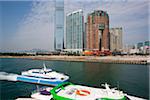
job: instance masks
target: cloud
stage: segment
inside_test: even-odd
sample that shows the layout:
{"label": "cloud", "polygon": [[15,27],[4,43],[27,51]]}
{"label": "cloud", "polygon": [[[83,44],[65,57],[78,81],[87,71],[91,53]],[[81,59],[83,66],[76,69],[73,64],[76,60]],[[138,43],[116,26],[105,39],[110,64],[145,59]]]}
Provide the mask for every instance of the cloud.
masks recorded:
{"label": "cloud", "polygon": [[120,26],[122,26],[124,31],[123,36],[125,45],[126,44],[132,44],[143,41],[148,40],[148,10],[148,3],[143,1],[144,2],[138,1],[140,2],[128,2],[122,7],[120,7],[120,9],[117,14],[117,11],[115,15],[115,13],[110,15],[110,23],[111,27]]}
{"label": "cloud", "polygon": [[[65,14],[66,16],[66,14],[79,9],[83,9],[85,18],[84,18],[86,22],[86,18],[87,14],[92,12],[95,10],[103,10],[108,12],[110,19],[110,27],[123,27],[123,39],[125,44],[129,44],[136,43],[139,41],[143,41],[147,39],[148,31],[148,26],[150,26],[148,22],[149,16],[148,5],[150,4],[149,0],[64,0],[64,4]],[[23,49],[41,48],[44,49],[49,50],[53,50],[54,44],[54,15],[54,9],[55,4],[54,0],[45,0],[41,1],[33,1],[30,13],[26,14],[22,20],[18,25],[19,27],[16,34],[12,37],[9,37],[9,43],[5,43],[6,46],[10,48]]]}
{"label": "cloud", "polygon": [[18,25],[19,27],[15,36],[11,38],[11,43],[13,47],[11,48],[24,49],[26,50],[34,48],[39,48],[49,50],[53,50],[54,45],[53,47],[54,30],[54,2],[52,1],[44,1],[38,2],[40,1],[35,1],[32,3],[32,7],[30,13],[26,14],[22,20]]}

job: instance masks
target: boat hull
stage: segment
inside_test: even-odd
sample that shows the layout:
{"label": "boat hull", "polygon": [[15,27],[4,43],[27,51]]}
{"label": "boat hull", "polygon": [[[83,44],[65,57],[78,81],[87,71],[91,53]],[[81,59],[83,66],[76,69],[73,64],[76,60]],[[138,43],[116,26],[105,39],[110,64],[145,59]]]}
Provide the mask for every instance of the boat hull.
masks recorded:
{"label": "boat hull", "polygon": [[26,76],[19,75],[17,78],[17,82],[18,81],[24,82],[37,84],[46,85],[53,86],[57,86],[57,85],[67,81],[69,80],[62,80],[64,81],[58,80],[53,80],[47,79],[37,78]]}

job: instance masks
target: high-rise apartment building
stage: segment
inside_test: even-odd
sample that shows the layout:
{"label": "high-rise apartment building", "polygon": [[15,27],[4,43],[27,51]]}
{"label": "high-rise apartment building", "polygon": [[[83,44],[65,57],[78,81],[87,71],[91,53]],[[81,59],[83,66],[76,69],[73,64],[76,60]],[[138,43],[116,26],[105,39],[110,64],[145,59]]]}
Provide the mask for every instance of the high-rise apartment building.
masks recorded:
{"label": "high-rise apartment building", "polygon": [[84,21],[83,16],[83,12],[82,10],[79,10],[72,12],[68,14],[67,13],[66,20],[66,48],[72,50],[70,49],[74,50],[73,49],[77,51],[82,51],[83,47],[83,27]]}
{"label": "high-rise apartment building", "polygon": [[110,45],[109,38],[109,17],[107,13],[107,12],[99,10],[97,10],[92,13],[88,14],[86,28],[86,48],[90,50],[96,50],[109,49]]}
{"label": "high-rise apartment building", "polygon": [[143,42],[139,42],[137,45],[138,50],[139,49],[144,46]]}
{"label": "high-rise apartment building", "polygon": [[87,49],[86,45],[87,46],[86,42],[86,38],[87,36],[86,37],[87,33],[86,35],[87,31],[86,33],[87,29],[86,31],[87,26],[86,28],[87,24],[88,23],[84,23],[84,27],[83,38],[83,50],[86,50]]}
{"label": "high-rise apartment building", "polygon": [[116,50],[119,51],[123,48],[122,45],[123,47],[122,36],[123,32],[121,27],[119,28],[111,28],[110,31],[110,50],[112,51]]}
{"label": "high-rise apartment building", "polygon": [[54,49],[57,50],[62,50],[63,49],[64,41],[64,0],[55,0],[55,25],[54,29],[55,27],[54,32],[55,32],[54,35]]}

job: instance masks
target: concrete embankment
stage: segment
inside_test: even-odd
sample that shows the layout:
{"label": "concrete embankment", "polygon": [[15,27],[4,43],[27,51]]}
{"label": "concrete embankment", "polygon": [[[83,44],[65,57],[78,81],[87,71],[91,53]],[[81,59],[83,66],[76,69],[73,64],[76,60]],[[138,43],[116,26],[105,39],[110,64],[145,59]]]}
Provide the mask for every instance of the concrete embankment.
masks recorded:
{"label": "concrete embankment", "polygon": [[130,64],[150,64],[150,56],[105,56],[101,57],[95,56],[0,56],[0,58],[24,58],[36,60],[50,60],[65,61],[76,61],[91,62],[95,62],[110,63],[115,63]]}
{"label": "concrete embankment", "polygon": [[42,56],[38,57],[34,57],[33,59],[42,60],[55,60],[70,61],[76,61],[91,62],[95,62],[110,63],[116,63],[131,64],[146,64],[150,63],[148,62],[150,57],[146,56],[142,57],[144,56],[106,56],[102,57],[92,56]]}

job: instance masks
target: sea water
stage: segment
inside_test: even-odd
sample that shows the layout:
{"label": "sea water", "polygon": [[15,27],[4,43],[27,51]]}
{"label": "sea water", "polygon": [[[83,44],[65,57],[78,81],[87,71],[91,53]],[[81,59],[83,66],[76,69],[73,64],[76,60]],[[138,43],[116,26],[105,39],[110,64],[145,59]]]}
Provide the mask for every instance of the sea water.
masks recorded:
{"label": "sea water", "polygon": [[[136,96],[141,97],[148,99],[149,91],[149,67],[146,65],[123,64],[112,64],[100,63],[82,62],[78,62],[58,61],[50,61],[36,60],[26,59],[6,58],[1,58],[0,61],[0,72],[5,72],[19,74],[22,72],[20,71],[25,71],[34,68],[43,68],[43,62],[46,64],[47,68],[50,68],[57,71],[61,72],[70,76],[70,81],[74,83],[74,84],[78,84],[90,86],[95,87],[101,87],[102,82],[103,83],[107,83],[111,85],[113,87],[117,87],[121,90],[122,90],[126,93]],[[21,82],[0,81],[0,100],[13,100],[19,97],[30,97],[32,91],[36,89],[37,86],[34,84],[25,83]]]}

